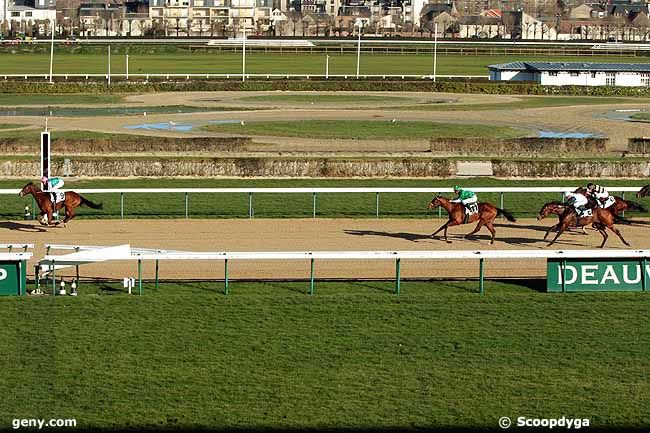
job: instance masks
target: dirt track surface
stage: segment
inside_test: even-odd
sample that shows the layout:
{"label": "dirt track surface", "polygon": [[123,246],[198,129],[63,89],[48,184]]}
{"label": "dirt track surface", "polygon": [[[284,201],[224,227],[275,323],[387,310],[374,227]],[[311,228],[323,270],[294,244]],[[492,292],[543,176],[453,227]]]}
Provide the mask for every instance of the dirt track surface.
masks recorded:
{"label": "dirt track surface", "polygon": [[[35,243],[34,258],[41,258],[45,254],[44,243],[111,246],[125,244],[135,247],[198,251],[355,251],[382,250],[456,250],[541,249],[546,247],[542,239],[545,229],[558,220],[523,219],[515,223],[500,222],[496,224],[497,242],[490,246],[486,230],[470,241],[461,238],[473,228],[467,225],[450,229],[451,245],[429,235],[442,224],[442,220],[432,218],[425,220],[381,219],[315,219],[199,220],[80,220],[71,222],[67,228],[44,228],[33,222],[5,222],[0,225],[5,243]],[[305,261],[234,261],[229,265],[230,278],[309,278],[309,262]],[[394,278],[394,261],[341,261],[316,261],[316,278]],[[402,277],[475,277],[479,274],[477,260],[424,261],[408,260],[402,262]],[[200,279],[223,278],[223,261],[163,261],[160,265],[160,279]],[[498,260],[486,262],[486,276],[491,277],[528,277],[545,275],[545,261],[523,259],[519,260]],[[137,262],[107,262],[102,264],[82,265],[81,277],[120,278],[137,275]],[[602,237],[590,229],[587,236],[571,233],[563,235],[554,249],[582,249],[598,247]],[[650,226],[619,226],[623,234],[635,249],[650,248]],[[626,248],[612,233],[606,247],[614,249]],[[143,277],[154,278],[154,264],[145,261]],[[72,275],[71,270],[61,270],[56,275]],[[57,255],[72,251],[51,251]],[[33,273],[33,259],[29,270]]]}

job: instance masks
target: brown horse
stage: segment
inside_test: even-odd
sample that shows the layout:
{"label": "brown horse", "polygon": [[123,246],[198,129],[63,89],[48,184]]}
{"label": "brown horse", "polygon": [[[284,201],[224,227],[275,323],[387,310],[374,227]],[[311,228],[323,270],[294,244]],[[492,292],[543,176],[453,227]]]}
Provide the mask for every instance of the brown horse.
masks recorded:
{"label": "brown horse", "polygon": [[[614,198],[614,203],[606,209],[610,210],[615,216],[626,211],[634,211],[647,212],[646,208],[640,204],[635,202],[626,200],[621,197],[617,196],[610,196]],[[573,192],[583,194],[588,199],[590,203],[590,207],[600,207],[600,202],[591,194],[589,194],[587,189],[583,187],[580,187]]]}
{"label": "brown horse", "polygon": [[442,230],[444,230],[444,238],[447,243],[451,243],[447,237],[447,231],[448,227],[478,221],[478,223],[474,230],[465,236],[465,239],[476,233],[485,225],[492,235],[490,243],[493,244],[495,237],[495,231],[493,223],[497,216],[502,215],[510,222],[515,222],[516,220],[512,214],[506,210],[497,208],[489,203],[478,203],[479,212],[472,215],[465,222],[465,208],[463,204],[459,203],[453,203],[448,199],[442,196],[437,196],[428,204],[428,209],[432,210],[440,206],[444,208],[448,213],[449,219],[444,225],[431,235],[433,237]]}
{"label": "brown horse", "polygon": [[[56,204],[56,209],[51,200],[51,194],[48,192],[42,192],[34,183],[30,182],[23,187],[19,194],[21,198],[31,194],[34,198],[40,210],[39,221],[43,225],[53,225],[53,211],[65,208],[65,217],[63,221],[64,228],[67,222],[76,216],[74,210],[77,206],[86,205],[94,209],[103,209],[102,203],[97,204],[72,191],[65,192],[65,200]],[[47,215],[47,222],[46,224],[44,218]]]}
{"label": "brown horse", "polygon": [[[599,248],[603,248],[608,238],[605,228],[608,228],[617,235],[626,246],[631,246],[625,240],[620,232],[613,224],[617,221],[617,217],[610,210],[601,208],[592,208],[592,216],[579,217],[572,205],[570,206],[557,202],[551,202],[544,205],[536,218],[540,220],[557,211],[557,206],[565,206],[565,211],[560,216],[560,220],[557,234],[548,246],[552,245],[567,228],[574,226],[580,227],[591,224],[603,237],[603,241]],[[549,234],[549,230],[543,239]]]}
{"label": "brown horse", "polygon": [[[554,201],[544,205],[545,207],[548,206],[548,210],[545,216],[552,214],[554,214],[559,216],[563,214],[567,209],[570,205],[556,201]],[[560,226],[560,222],[550,227],[545,234],[544,239],[545,241],[551,231],[557,231]],[[582,234],[586,235],[588,234],[585,230],[584,226],[580,227]],[[569,226],[568,230],[572,230],[574,228]]]}
{"label": "brown horse", "polygon": [[649,185],[645,185],[645,186],[641,188],[641,190],[637,192],[636,197],[639,198],[650,196],[650,183]]}

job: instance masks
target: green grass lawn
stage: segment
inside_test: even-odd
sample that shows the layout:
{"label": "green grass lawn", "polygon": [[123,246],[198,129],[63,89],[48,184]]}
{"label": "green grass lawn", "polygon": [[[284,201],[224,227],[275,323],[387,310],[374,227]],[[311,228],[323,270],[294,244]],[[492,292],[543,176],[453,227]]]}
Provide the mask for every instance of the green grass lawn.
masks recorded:
{"label": "green grass lawn", "polygon": [[631,119],[645,121],[650,121],[650,112],[637,112],[639,113],[635,113],[630,116]]}
{"label": "green grass lawn", "polygon": [[[191,188],[302,187],[406,187],[451,188],[455,183],[466,187],[533,186],[554,186],[573,187],[586,184],[590,179],[548,181],[544,180],[506,180],[483,178],[443,179],[323,179],[319,180],[263,179],[187,179],[181,178],[143,179],[66,180],[66,187],[71,189],[90,188]],[[124,197],[124,218],[183,218],[185,214],[185,197],[183,193],[143,194],[127,193]],[[254,218],[293,218],[312,217],[313,197],[311,193],[278,194],[256,193],[252,196]],[[248,218],[249,206],[249,196],[245,193],[232,193],[225,195],[190,193],[189,198],[189,217],[194,218]],[[374,218],[376,214],[376,195],[372,193],[323,193],[317,195],[317,217],[331,217]],[[427,211],[426,207],[432,198],[433,193],[380,193],[380,218],[434,218],[445,213]],[[534,217],[545,202],[561,199],[561,193],[543,193],[533,194],[509,193],[504,195],[504,207],[519,217]],[[80,209],[78,218],[121,218],[120,194],[87,194],[88,198],[96,202],[103,202],[104,210]],[[31,197],[23,198],[11,195],[0,195],[0,218],[21,219],[25,205],[32,207]],[[602,180],[602,184],[609,186],[641,186],[647,184],[647,179],[637,180]],[[21,188],[28,180],[0,180],[0,188]],[[500,205],[499,193],[480,193],[478,199]],[[644,198],[640,202],[650,209],[650,199]],[[628,193],[626,199],[636,200],[632,194]],[[633,217],[639,213],[627,213],[627,217]]]}
{"label": "green grass lawn", "polygon": [[123,101],[123,95],[101,94],[6,94],[0,93],[0,106],[5,105],[11,106],[18,105],[37,105],[41,106],[46,105],[73,104],[114,104]]}
{"label": "green grass lawn", "polygon": [[[155,73],[241,73],[242,59],[240,53],[211,52],[161,53],[156,52],[151,54],[137,53],[129,55],[129,70],[130,74]],[[488,75],[487,65],[515,61],[570,61],[609,62],[650,62],[650,57],[592,57],[509,55],[480,56],[438,55],[437,75]],[[272,73],[279,74],[325,74],[326,54],[286,53],[262,53],[256,52],[247,55],[246,73],[255,74]],[[360,74],[432,74],[432,59],[430,54],[409,55],[361,53]],[[0,74],[49,74],[49,53],[36,54],[19,52],[15,54],[4,52],[0,54]],[[83,54],[59,53],[54,56],[54,73],[107,73],[107,56],[103,54]],[[356,74],[356,55],[329,53],[329,74]],[[111,61],[112,73],[125,73],[125,55],[113,55]]]}
{"label": "green grass lawn", "polygon": [[8,124],[0,123],[0,130],[5,129],[21,128],[22,127],[26,125],[17,124],[13,124],[7,123]]}
{"label": "green grass lawn", "polygon": [[143,297],[126,295],[118,283],[103,283],[99,288],[82,282],[79,297],[1,298],[3,363],[7,370],[0,381],[5,399],[0,408],[0,423],[8,427],[15,418],[76,418],[81,429],[119,428],[306,429],[380,429],[405,430],[433,428],[495,428],[500,416],[548,418],[589,418],[592,428],[639,428],[650,425],[650,391],[647,374],[650,369],[650,334],[646,325],[650,297],[640,293],[544,294],[531,287],[488,281],[484,297],[476,293],[476,282],[403,282],[401,296],[393,295],[391,282],[318,283],[315,296],[304,295],[307,283],[233,283],[230,296],[221,295],[221,283],[166,283],[156,290],[148,283]]}
{"label": "green grass lawn", "polygon": [[388,121],[324,120],[314,120],[312,121],[287,121],[249,122],[244,125],[236,124],[223,124],[207,125],[201,128],[211,132],[275,136],[312,138],[335,139],[380,139],[384,140],[399,139],[427,139],[435,137],[516,137],[526,135],[525,131],[510,127],[492,126],[476,124],[462,124],[416,121],[406,121],[392,122]]}

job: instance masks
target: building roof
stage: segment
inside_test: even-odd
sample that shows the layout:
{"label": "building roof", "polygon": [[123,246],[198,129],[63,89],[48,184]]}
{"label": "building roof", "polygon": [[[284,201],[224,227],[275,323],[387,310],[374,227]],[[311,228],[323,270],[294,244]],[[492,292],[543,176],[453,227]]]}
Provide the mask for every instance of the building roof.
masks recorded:
{"label": "building roof", "polygon": [[526,70],[532,72],[555,71],[563,71],[618,72],[646,72],[650,73],[650,63],[595,63],[573,62],[510,62],[512,63],[497,64],[488,66],[489,69],[498,70],[522,71]]}

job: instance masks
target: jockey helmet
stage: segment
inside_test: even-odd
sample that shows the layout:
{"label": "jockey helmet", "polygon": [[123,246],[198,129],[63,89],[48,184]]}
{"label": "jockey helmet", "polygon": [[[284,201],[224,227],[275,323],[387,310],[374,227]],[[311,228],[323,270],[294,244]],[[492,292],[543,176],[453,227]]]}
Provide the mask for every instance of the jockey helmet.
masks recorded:
{"label": "jockey helmet", "polygon": [[42,183],[46,183],[48,181],[48,177],[44,176],[42,176],[41,181]]}
{"label": "jockey helmet", "polygon": [[461,187],[459,185],[455,185],[453,188],[453,189],[455,192],[461,190]]}
{"label": "jockey helmet", "polygon": [[564,193],[564,197],[567,198],[573,196],[573,192],[571,191],[565,191]]}
{"label": "jockey helmet", "polygon": [[587,189],[592,190],[593,188],[594,190],[596,185],[592,183],[588,183],[587,185]]}

